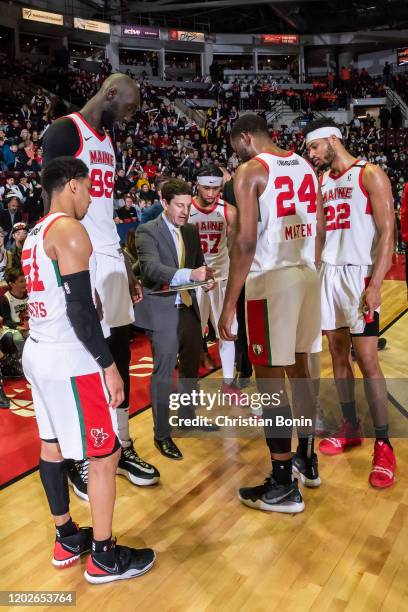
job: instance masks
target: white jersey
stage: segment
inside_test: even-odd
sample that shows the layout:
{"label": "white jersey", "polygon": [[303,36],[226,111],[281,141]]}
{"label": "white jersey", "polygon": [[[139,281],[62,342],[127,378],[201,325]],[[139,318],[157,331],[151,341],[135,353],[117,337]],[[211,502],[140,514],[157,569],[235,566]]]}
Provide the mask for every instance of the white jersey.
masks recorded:
{"label": "white jersey", "polygon": [[368,194],[364,188],[362,175],[367,162],[363,160],[357,160],[350,168],[337,177],[328,172],[323,175],[321,186],[326,223],[326,240],[322,255],[322,261],[334,265],[348,265],[367,266],[372,265],[375,261],[378,242],[378,233],[373,216]]}
{"label": "white jersey", "polygon": [[39,220],[35,226],[29,233],[25,242],[21,257],[23,272],[27,282],[29,323],[30,327],[30,335],[36,340],[59,343],[74,342],[80,344],[66,314],[66,301],[57,262],[51,259],[44,250],[44,239],[48,230],[56,220],[67,215],[63,213],[52,213]]}
{"label": "white jersey", "polygon": [[119,238],[116,226],[113,220],[114,212],[113,197],[115,169],[115,154],[110,137],[106,133],[103,137],[95,131],[79,113],[72,113],[68,117],[76,124],[81,142],[80,148],[75,157],[80,159],[87,165],[92,183],[91,195],[92,201],[87,213],[82,222],[90,237],[94,252],[118,257]]}
{"label": "white jersey", "polygon": [[258,273],[288,267],[314,264],[315,254],[316,220],[318,181],[314,171],[308,162],[297,154],[280,155],[271,153],[261,153],[254,158],[262,164],[268,172],[269,176],[266,188],[259,198],[259,208],[256,253],[251,268],[250,273]]}
{"label": "white jersey", "polygon": [[228,276],[229,264],[229,258],[227,240],[227,204],[221,199],[217,199],[214,205],[210,208],[205,209],[199,206],[195,199],[193,199],[189,219],[189,223],[195,224],[198,229],[202,248],[205,260],[207,266],[214,268],[217,272],[217,277],[225,278]]}

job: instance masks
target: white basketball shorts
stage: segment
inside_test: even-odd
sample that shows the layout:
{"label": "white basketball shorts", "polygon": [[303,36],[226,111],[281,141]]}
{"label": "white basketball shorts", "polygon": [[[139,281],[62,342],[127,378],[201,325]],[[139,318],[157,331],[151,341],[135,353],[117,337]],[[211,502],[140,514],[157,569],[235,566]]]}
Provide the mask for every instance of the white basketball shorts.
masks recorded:
{"label": "white basketball shorts", "polygon": [[134,315],[133,304],[130,293],[128,278],[124,257],[121,251],[117,251],[116,256],[109,256],[105,254],[95,252],[90,260],[90,273],[101,302],[103,311],[103,318],[101,322],[105,337],[110,335],[109,328],[125,326],[134,322]]}
{"label": "white basketball shorts", "polygon": [[23,353],[23,365],[24,373],[31,386],[34,408],[37,420],[40,438],[46,441],[58,441],[63,457],[68,459],[81,460],[87,457],[99,457],[111,454],[117,446],[117,437],[118,431],[116,411],[109,407],[108,393],[104,382],[102,370],[98,367],[94,359],[80,343],[50,343],[37,341],[30,338],[26,341]]}
{"label": "white basketball shorts", "polygon": [[326,331],[347,327],[352,334],[363,334],[366,325],[363,308],[363,294],[371,278],[372,266],[336,265],[322,263],[319,273],[321,290],[322,330]]}
{"label": "white basketball shorts", "polygon": [[251,362],[255,365],[270,366],[285,366],[295,364],[295,353],[313,353],[322,351],[321,334],[320,299],[319,278],[315,269],[303,265],[285,268],[259,273],[253,273],[248,276],[245,289],[246,303],[246,319],[248,342],[248,351]]}

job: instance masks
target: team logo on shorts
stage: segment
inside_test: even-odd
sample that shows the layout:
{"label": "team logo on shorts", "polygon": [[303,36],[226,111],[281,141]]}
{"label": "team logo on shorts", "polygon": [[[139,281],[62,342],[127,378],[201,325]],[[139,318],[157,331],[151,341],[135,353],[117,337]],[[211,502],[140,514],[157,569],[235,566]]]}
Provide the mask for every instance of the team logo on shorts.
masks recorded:
{"label": "team logo on shorts", "polygon": [[252,347],[253,353],[257,356],[261,355],[263,352],[263,346],[259,344],[253,344]]}
{"label": "team logo on shorts", "polygon": [[109,434],[105,433],[102,428],[98,429],[93,428],[90,432],[95,441],[94,442],[94,446],[95,448],[99,448],[103,446],[104,442],[109,438]]}

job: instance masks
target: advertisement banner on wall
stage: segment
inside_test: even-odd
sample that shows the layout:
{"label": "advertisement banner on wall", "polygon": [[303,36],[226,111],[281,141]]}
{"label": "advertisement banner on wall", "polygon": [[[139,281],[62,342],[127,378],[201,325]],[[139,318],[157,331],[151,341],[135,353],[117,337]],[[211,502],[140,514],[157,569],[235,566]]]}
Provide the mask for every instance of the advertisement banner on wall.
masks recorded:
{"label": "advertisement banner on wall", "polygon": [[74,17],[74,28],[90,31],[101,33],[110,34],[110,24],[103,22],[96,21],[85,19]]}
{"label": "advertisement banner on wall", "polygon": [[189,42],[196,42],[205,43],[205,37],[204,33],[200,32],[193,32],[183,31],[171,29],[169,32],[169,39],[172,40],[182,41]]}
{"label": "advertisement banner on wall", "polygon": [[299,36],[295,34],[261,34],[261,44],[282,45],[299,45]]}
{"label": "advertisement banner on wall", "polygon": [[22,19],[39,22],[55,25],[64,26],[64,20],[63,15],[29,8],[22,8]]}
{"label": "advertisement banner on wall", "polygon": [[403,47],[405,48],[401,48],[397,49],[397,65],[400,66],[404,66],[408,65],[408,47]]}
{"label": "advertisement banner on wall", "polygon": [[160,29],[156,27],[145,26],[135,25],[121,25],[121,35],[124,37],[140,38],[147,39],[160,39]]}

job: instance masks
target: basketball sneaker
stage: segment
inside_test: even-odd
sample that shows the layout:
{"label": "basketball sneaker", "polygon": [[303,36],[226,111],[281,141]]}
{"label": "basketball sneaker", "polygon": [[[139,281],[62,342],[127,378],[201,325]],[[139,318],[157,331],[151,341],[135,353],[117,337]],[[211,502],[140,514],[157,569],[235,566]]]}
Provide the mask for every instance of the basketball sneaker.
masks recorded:
{"label": "basketball sneaker", "polygon": [[61,538],[58,534],[58,529],[53,553],[52,564],[56,567],[60,569],[66,568],[71,566],[77,562],[81,555],[91,551],[93,532],[92,527],[80,527],[75,534]]}
{"label": "basketball sneaker", "polygon": [[88,473],[89,461],[90,460],[86,459],[82,461],[76,461],[66,460],[67,469],[68,477],[68,483],[73,489],[76,495],[80,498],[86,501],[89,501],[87,490],[88,482]]}
{"label": "basketball sneaker", "polygon": [[225,403],[227,400],[224,401],[224,406],[229,406],[234,405],[239,406],[242,393],[235,379],[230,381],[223,380],[221,387],[221,392],[223,396],[228,395],[228,399],[229,404]]}
{"label": "basketball sneaker", "polygon": [[396,459],[393,449],[388,444],[381,440],[375,440],[372,467],[369,477],[369,483],[376,488],[385,488],[391,486],[395,483]]}
{"label": "basketball sneaker", "polygon": [[325,438],[319,442],[319,451],[326,455],[335,455],[340,454],[348,448],[361,445],[364,440],[363,431],[362,433],[360,419],[356,428],[348,421],[344,421],[339,430],[335,433],[333,437]]}
{"label": "basketball sneaker", "polygon": [[106,583],[118,580],[122,580],[136,577],[145,573],[150,570],[154,563],[155,559],[155,554],[153,550],[148,548],[144,549],[136,549],[118,545],[112,539],[112,547],[114,547],[114,566],[108,565],[103,562],[106,553],[93,553],[88,557],[86,569],[84,576],[88,582],[93,584]]}
{"label": "basketball sneaker", "polygon": [[154,466],[142,460],[134,449],[133,442],[131,441],[129,447],[122,447],[121,453],[117,469],[117,474],[123,475],[127,477],[129,481],[138,486],[147,486],[157,484],[160,478],[160,473]]}
{"label": "basketball sneaker", "polygon": [[316,453],[313,453],[311,458],[304,458],[297,450],[292,459],[292,469],[294,476],[298,477],[306,487],[315,488],[319,487],[321,483],[318,470],[318,459]]}
{"label": "basketball sneaker", "polygon": [[291,483],[282,485],[278,483],[270,476],[265,479],[264,485],[243,488],[239,489],[238,496],[241,502],[245,505],[256,509],[274,512],[287,513],[298,513],[303,511],[305,507],[302,496],[298,487],[298,483],[296,479]]}

